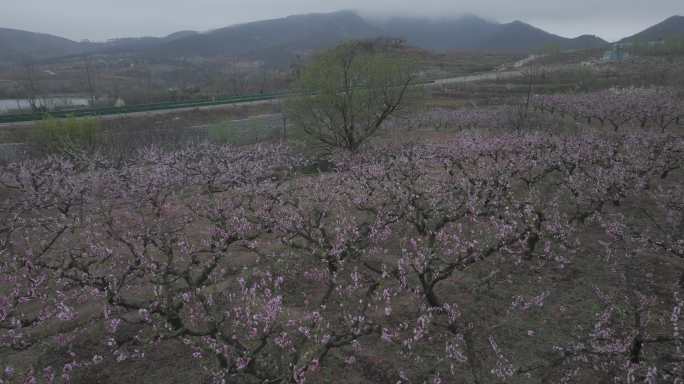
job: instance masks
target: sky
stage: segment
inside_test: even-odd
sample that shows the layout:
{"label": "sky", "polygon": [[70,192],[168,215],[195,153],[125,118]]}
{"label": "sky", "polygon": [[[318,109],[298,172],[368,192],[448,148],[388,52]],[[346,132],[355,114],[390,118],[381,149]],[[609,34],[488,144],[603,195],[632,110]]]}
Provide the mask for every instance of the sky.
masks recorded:
{"label": "sky", "polygon": [[354,10],[363,15],[379,17],[392,16],[448,17],[469,13],[500,22],[520,20],[559,35],[573,37],[583,34],[595,34],[611,42],[638,32],[673,15],[684,15],[684,0],[391,0],[0,0],[0,27],[20,29],[57,35],[77,40],[101,41],[117,37],[162,36],[181,30],[205,31],[238,23],[281,17],[294,14],[343,10]]}

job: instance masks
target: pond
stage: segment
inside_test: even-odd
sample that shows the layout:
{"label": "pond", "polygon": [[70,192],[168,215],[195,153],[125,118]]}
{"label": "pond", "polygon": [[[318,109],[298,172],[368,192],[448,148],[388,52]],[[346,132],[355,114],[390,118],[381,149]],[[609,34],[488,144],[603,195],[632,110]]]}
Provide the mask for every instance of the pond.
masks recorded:
{"label": "pond", "polygon": [[[53,110],[57,108],[80,107],[86,107],[90,104],[88,98],[78,97],[49,97],[47,98],[41,98],[36,101],[37,105],[44,106],[49,110]],[[13,113],[30,112],[31,110],[29,100],[25,99],[0,99],[0,113]]]}

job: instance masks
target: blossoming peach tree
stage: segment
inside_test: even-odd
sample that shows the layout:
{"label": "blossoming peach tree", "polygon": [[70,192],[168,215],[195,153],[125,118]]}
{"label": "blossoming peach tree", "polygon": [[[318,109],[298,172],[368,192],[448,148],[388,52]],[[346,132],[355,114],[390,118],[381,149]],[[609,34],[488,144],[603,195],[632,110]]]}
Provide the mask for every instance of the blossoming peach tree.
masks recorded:
{"label": "blossoming peach tree", "polygon": [[[683,255],[681,185],[683,139],[651,131],[645,134],[553,136],[536,134],[466,134],[439,144],[377,145],[358,152],[335,154],[332,172],[312,175],[301,172],[306,161],[283,146],[232,147],[204,145],[173,151],[149,148],[123,163],[54,157],[11,164],[0,169],[0,354],[3,358],[1,382],[67,382],[81,380],[92,366],[115,366],[131,360],[146,361],[155,350],[177,342],[202,375],[212,382],[283,383],[323,382],[343,367],[379,382],[401,383],[572,382],[594,376],[625,383],[670,381],[682,375],[681,333],[682,275],[674,266]],[[17,357],[46,345],[58,346],[59,365]],[[571,291],[586,288],[591,293],[578,304]],[[84,338],[98,339],[96,348],[79,348]]]}

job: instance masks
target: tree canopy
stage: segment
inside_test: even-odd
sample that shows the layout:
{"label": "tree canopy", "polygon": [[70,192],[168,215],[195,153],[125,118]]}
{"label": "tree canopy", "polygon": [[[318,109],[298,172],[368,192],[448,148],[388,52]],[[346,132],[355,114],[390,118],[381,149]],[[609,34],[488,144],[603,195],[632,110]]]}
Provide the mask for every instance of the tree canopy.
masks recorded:
{"label": "tree canopy", "polygon": [[293,96],[288,100],[286,108],[291,120],[309,136],[327,147],[337,147],[355,151],[368,139],[377,133],[388,118],[406,108],[421,91],[413,86],[416,78],[414,61],[400,54],[396,49],[396,45],[386,43],[355,41],[342,44],[333,49],[320,54],[306,67],[293,87]]}

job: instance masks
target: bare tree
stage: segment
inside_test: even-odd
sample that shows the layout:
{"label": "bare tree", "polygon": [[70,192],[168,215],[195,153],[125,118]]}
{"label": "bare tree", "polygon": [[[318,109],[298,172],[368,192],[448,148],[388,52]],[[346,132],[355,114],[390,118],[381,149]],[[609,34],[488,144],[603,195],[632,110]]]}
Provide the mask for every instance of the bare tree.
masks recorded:
{"label": "bare tree", "polygon": [[148,61],[144,60],[142,63],[143,68],[142,73],[144,77],[145,95],[145,102],[149,104],[152,102],[152,70]]}
{"label": "bare tree", "polygon": [[528,121],[531,107],[531,103],[535,84],[539,79],[542,73],[540,67],[533,65],[526,68],[521,71],[522,75],[525,80],[525,94],[523,98],[515,107],[514,113],[515,113],[513,124],[516,131],[520,131]]}
{"label": "bare tree", "polygon": [[92,67],[92,62],[90,56],[84,56],[84,65],[89,96],[89,102],[91,107],[96,105],[96,95],[94,79],[94,75]]}
{"label": "bare tree", "polygon": [[39,97],[40,92],[39,88],[37,72],[35,62],[28,60],[23,63],[23,69],[24,75],[21,84],[22,92],[28,102],[30,107],[33,112],[38,112],[45,107],[41,105]]}

